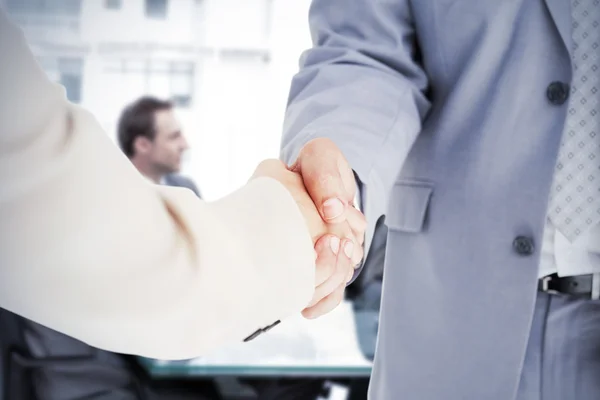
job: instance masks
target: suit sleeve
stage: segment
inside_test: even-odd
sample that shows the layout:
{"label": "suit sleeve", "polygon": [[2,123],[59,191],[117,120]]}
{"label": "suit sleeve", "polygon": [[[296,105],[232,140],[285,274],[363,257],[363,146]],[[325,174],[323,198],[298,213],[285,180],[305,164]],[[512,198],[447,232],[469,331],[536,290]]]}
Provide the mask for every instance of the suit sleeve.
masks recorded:
{"label": "suit sleeve", "polygon": [[241,340],[256,330],[302,310],[310,300],[314,289],[314,250],[303,216],[288,191],[276,181],[266,178],[258,179],[219,201],[208,203],[199,200],[191,191],[148,184],[113,144],[92,115],[66,101],[63,89],[49,82],[34,60],[21,33],[0,10],[0,247],[0,306],[93,346],[111,351],[162,359],[182,359],[198,356],[226,343]]}
{"label": "suit sleeve", "polygon": [[287,162],[293,162],[302,146],[313,138],[326,137],[334,141],[343,152],[363,184],[364,211],[370,223],[371,233],[375,222],[384,211],[391,187],[412,145],[421,129],[421,122],[431,106],[426,96],[428,81],[418,60],[419,52],[409,1],[372,0],[313,0],[309,16],[313,47],[303,54],[299,71],[292,81],[286,114],[282,144],[282,158]]}

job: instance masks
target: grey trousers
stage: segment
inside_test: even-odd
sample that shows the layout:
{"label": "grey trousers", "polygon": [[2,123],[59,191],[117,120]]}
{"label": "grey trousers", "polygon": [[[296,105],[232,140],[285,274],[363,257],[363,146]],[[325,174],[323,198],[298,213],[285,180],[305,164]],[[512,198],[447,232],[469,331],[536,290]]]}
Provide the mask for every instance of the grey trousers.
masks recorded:
{"label": "grey trousers", "polygon": [[600,400],[600,300],[589,300],[562,295],[538,293],[535,312],[516,400]]}

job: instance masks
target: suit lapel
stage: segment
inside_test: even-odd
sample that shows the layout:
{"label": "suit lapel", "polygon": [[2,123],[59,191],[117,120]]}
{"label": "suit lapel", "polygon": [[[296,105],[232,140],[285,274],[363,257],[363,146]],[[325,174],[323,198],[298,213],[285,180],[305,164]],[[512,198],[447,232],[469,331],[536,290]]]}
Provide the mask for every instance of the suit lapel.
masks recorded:
{"label": "suit lapel", "polygon": [[572,29],[571,0],[545,0],[547,6],[554,22],[570,55],[572,51]]}

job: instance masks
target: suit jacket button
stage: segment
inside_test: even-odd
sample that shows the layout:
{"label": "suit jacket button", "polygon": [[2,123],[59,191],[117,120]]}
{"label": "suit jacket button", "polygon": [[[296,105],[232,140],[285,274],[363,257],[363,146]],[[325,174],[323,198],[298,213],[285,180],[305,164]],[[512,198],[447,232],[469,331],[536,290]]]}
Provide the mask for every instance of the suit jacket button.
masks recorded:
{"label": "suit jacket button", "polygon": [[519,236],[514,239],[513,244],[513,249],[517,254],[525,256],[530,255],[534,253],[534,246],[533,239],[523,236]]}
{"label": "suit jacket button", "polygon": [[555,105],[560,105],[564,104],[567,99],[569,95],[569,85],[565,83],[556,81],[558,82],[552,82],[547,88],[546,95],[550,102]]}

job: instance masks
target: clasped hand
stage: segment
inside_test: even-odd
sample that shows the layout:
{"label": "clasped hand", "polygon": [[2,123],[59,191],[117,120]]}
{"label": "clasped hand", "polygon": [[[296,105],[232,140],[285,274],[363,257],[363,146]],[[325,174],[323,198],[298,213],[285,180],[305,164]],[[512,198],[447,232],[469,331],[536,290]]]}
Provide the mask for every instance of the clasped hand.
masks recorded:
{"label": "clasped hand", "polygon": [[315,289],[312,300],[302,312],[305,318],[316,318],[329,312],[339,305],[344,296],[345,287],[352,278],[356,267],[363,258],[363,244],[366,227],[366,221],[362,213],[353,207],[356,190],[356,184],[353,172],[340,150],[328,139],[319,138],[311,141],[304,146],[294,164],[289,167],[279,160],[265,160],[257,168],[252,178],[267,177],[276,179],[286,187],[294,198],[304,216],[315,247],[316,262]]}

